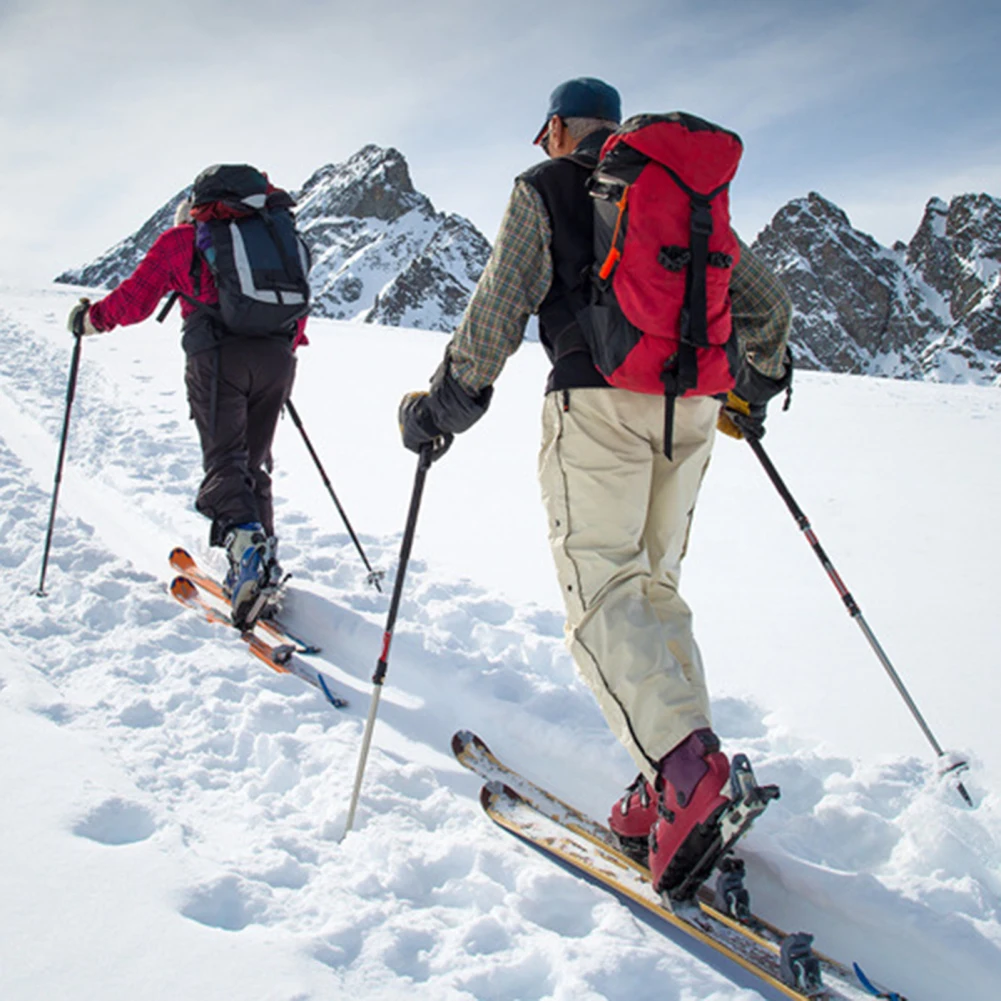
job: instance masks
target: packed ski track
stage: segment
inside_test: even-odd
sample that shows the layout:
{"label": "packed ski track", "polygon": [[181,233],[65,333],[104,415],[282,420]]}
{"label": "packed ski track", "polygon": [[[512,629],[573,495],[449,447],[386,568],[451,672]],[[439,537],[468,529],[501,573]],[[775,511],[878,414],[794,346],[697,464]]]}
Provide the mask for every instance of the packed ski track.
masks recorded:
{"label": "packed ski track", "polygon": [[[355,829],[342,836],[400,542],[380,503],[404,516],[412,461],[397,444],[385,471],[394,498],[346,506],[372,565],[388,571],[381,594],[366,583],[366,571],[332,504],[321,508],[312,471],[287,420],[279,431],[275,488],[282,563],[293,573],[283,618],[323,651],[311,661],[351,703],[340,712],[298,679],[269,672],[229,633],[177,605],[167,594],[169,550],[182,544],[207,566],[221,567],[191,502],[200,478],[199,448],[186,412],[176,331],[150,323],[85,343],[44,598],[36,595],[72,346],[64,325],[75,289],[0,290],[0,551],[7,595],[0,651],[0,785],[4,798],[0,883],[9,906],[0,921],[0,996],[9,1001],[68,996],[106,1000],[235,997],[287,1001],[337,997],[592,1001],[741,1001],[772,996],[748,975],[712,955],[495,828],[479,810],[479,782],[452,760],[449,739],[461,727],[480,733],[515,767],[600,820],[633,771],[576,674],[563,644],[561,611],[457,576],[418,540],[410,566]],[[992,759],[966,776],[978,808],[967,811],[925,754],[866,762],[832,754],[764,709],[782,696],[766,690],[755,698],[723,693],[714,702],[715,724],[729,747],[749,753],[760,779],[783,788],[744,848],[754,909],[783,927],[814,932],[817,946],[916,1001],[996,1001],[1001,983],[1001,803]],[[337,393],[352,395],[359,422],[351,430],[376,482],[395,430],[390,413],[368,434],[364,378],[338,380]],[[356,348],[350,326],[322,320],[311,327],[317,358]],[[423,384],[443,341],[422,333],[410,381]],[[299,409],[322,424],[324,388],[304,386]],[[371,353],[396,349],[407,332],[370,328]],[[548,553],[510,554],[544,574]],[[979,411],[1001,426],[993,403]]]}

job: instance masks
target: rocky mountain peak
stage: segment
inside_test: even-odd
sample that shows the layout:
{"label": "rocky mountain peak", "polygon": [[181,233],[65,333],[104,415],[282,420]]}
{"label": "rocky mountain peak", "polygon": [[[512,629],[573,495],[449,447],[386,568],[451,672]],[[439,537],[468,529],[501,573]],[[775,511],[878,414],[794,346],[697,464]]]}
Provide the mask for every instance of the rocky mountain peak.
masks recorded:
{"label": "rocky mountain peak", "polygon": [[878,253],[881,248],[873,238],[854,229],[846,212],[835,204],[816,192],[810,192],[805,198],[795,199],[779,210],[757,240],[799,247],[834,244],[847,244],[853,253]]}
{"label": "rocky mountain peak", "polygon": [[885,248],[870,236],[854,228],[844,211],[815,192],[782,207],[752,246],[780,274],[795,304],[793,342],[803,366],[833,371],[962,382],[1001,383],[1001,201],[986,194],[961,195],[948,202],[932,197],[912,241]]}
{"label": "rocky mountain peak", "polygon": [[[490,245],[473,224],[461,216],[437,212],[429,198],[414,188],[406,158],[396,149],[369,144],[341,163],[328,164],[315,171],[295,194],[297,226],[310,248],[313,264],[310,279],[313,296],[311,314],[315,316],[449,331],[458,320],[489,256]],[[171,225],[181,192],[160,208],[138,230],[86,266],[63,273],[55,281],[112,289],[132,272],[159,234]]]}
{"label": "rocky mountain peak", "polygon": [[790,225],[850,227],[850,222],[846,213],[835,204],[816,192],[809,192],[805,198],[795,199],[778,211],[773,223],[780,221]]}
{"label": "rocky mountain peak", "polygon": [[395,220],[416,208],[434,209],[429,200],[414,189],[406,159],[394,148],[383,148],[370,143],[343,162],[322,167],[307,180],[297,195],[299,218],[305,222],[319,215],[377,219],[388,222]]}

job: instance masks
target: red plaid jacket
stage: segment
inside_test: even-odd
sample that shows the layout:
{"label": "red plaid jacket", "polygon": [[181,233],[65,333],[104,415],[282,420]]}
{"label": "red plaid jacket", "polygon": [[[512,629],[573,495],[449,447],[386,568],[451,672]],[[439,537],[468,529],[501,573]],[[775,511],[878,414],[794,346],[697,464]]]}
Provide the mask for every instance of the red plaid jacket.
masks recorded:
{"label": "red plaid jacket", "polygon": [[[105,297],[90,307],[89,318],[98,331],[111,331],[115,326],[135,324],[149,317],[165,294],[174,291],[181,292],[209,305],[218,303],[218,295],[209,268],[202,266],[200,274],[201,291],[196,297],[190,272],[195,249],[195,227],[189,223],[167,229],[154,243],[131,276]],[[309,343],[305,333],[306,318],[299,321],[293,348]],[[182,317],[189,317],[197,308],[182,297],[179,302]]]}

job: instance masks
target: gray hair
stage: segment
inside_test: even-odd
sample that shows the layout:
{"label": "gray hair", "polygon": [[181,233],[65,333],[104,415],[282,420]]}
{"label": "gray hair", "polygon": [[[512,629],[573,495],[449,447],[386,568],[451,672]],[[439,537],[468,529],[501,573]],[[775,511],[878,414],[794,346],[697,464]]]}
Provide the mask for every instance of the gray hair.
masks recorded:
{"label": "gray hair", "polygon": [[174,226],[178,226],[183,224],[192,222],[191,211],[193,204],[193,198],[189,195],[181,200],[176,208],[174,218]]}
{"label": "gray hair", "polygon": [[590,134],[603,129],[615,129],[619,128],[619,123],[613,121],[594,118],[572,117],[563,120],[571,139],[578,141]]}

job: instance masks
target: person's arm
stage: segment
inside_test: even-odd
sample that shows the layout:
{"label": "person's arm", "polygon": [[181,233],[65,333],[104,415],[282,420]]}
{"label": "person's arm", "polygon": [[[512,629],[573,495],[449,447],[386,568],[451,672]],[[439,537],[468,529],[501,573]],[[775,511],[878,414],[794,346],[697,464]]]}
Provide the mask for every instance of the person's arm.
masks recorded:
{"label": "person's arm", "polygon": [[167,230],[157,239],[133,273],[105,297],[90,307],[89,318],[96,330],[106,332],[117,326],[135,324],[147,318],[153,313],[164,294],[180,286],[178,275],[189,272],[194,251],[193,226],[179,226]]}
{"label": "person's arm", "polygon": [[551,235],[547,212],[537,191],[524,181],[517,181],[512,192],[489,260],[446,351],[451,373],[464,389],[474,394],[495,383],[508,357],[520,346],[530,316],[537,312],[552,282]]}
{"label": "person's arm", "polygon": [[768,400],[790,388],[793,372],[792,354],[788,344],[792,313],[791,300],[776,275],[741,241],[741,255],[730,282],[733,335],[739,342],[741,361],[734,387],[728,394],[717,421],[717,429],[734,438],[763,437]]}
{"label": "person's arm", "polygon": [[405,447],[418,452],[424,444],[468,430],[487,410],[496,380],[509,356],[520,346],[529,317],[538,310],[552,282],[549,217],[537,192],[524,182],[517,182],[510,198],[491,256],[456,330],[445,351],[445,357],[432,378],[430,391],[409,393],[401,401],[398,417]]}
{"label": "person's arm", "polygon": [[760,373],[770,379],[781,380],[787,372],[787,349],[792,313],[791,301],[779,278],[740,240],[741,254],[733,273],[730,286],[733,329],[743,356]]}

